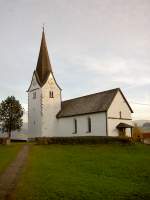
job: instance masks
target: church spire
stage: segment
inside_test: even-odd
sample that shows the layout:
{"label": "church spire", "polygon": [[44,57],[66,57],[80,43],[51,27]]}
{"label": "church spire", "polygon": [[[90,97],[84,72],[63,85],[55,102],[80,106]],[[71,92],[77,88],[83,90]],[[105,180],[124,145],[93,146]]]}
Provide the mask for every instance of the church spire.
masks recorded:
{"label": "church spire", "polygon": [[44,29],[44,25],[43,28],[41,43],[40,50],[37,64],[36,69],[36,73],[38,76],[39,81],[42,87],[44,85],[47,80],[48,77],[50,73],[54,73],[52,71],[52,69],[48,53],[46,42]]}

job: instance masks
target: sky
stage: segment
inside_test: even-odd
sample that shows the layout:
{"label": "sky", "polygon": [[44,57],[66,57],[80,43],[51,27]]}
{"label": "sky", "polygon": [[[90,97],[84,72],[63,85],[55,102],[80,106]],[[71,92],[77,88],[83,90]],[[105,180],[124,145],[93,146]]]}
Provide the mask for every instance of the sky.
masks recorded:
{"label": "sky", "polygon": [[120,87],[134,111],[133,120],[150,119],[150,24],[150,0],[69,0],[11,0],[0,0],[0,101],[4,99],[8,96],[13,95],[21,102],[27,113],[27,90],[30,84],[33,71],[36,67],[40,45],[43,22],[45,25],[45,31],[48,49],[55,77],[58,83],[63,90],[62,95],[63,100],[110,89]]}

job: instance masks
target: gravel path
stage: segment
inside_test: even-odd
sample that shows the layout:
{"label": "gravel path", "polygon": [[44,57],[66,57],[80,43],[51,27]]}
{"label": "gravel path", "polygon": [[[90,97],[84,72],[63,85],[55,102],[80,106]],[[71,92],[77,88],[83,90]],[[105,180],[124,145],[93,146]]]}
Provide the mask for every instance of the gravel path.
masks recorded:
{"label": "gravel path", "polygon": [[18,178],[21,173],[27,158],[29,150],[29,145],[25,144],[22,148],[18,154],[16,158],[9,166],[0,177],[0,200],[8,200],[12,199],[11,197],[17,183]]}

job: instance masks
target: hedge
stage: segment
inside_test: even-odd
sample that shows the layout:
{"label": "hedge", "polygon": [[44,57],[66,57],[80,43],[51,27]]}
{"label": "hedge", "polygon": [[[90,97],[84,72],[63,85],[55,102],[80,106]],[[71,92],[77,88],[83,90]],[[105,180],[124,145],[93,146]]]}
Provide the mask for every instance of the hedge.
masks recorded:
{"label": "hedge", "polygon": [[39,137],[35,138],[36,145],[37,144],[99,144],[116,143],[125,144],[129,144],[133,143],[132,139],[128,137],[120,137],[96,136],[78,136],[74,137]]}
{"label": "hedge", "polygon": [[0,144],[9,144],[10,143],[10,139],[5,137],[4,138],[0,138]]}

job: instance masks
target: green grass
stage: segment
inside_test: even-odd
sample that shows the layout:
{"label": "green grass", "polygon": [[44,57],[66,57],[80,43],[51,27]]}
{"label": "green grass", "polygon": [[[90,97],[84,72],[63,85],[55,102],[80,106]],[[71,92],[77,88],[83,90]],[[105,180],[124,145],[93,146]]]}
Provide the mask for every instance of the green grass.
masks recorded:
{"label": "green grass", "polygon": [[16,191],[16,199],[18,200],[22,199],[42,200],[97,200],[103,199],[110,200],[124,199],[129,200],[141,200],[139,199],[150,200],[150,146],[142,145],[137,145],[123,146],[115,144],[100,145],[57,145],[43,146],[33,145],[29,156],[28,163],[19,181]]}
{"label": "green grass", "polygon": [[21,145],[19,144],[15,144],[13,143],[9,145],[0,145],[0,175],[8,166],[15,158],[20,149]]}

